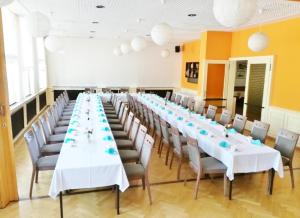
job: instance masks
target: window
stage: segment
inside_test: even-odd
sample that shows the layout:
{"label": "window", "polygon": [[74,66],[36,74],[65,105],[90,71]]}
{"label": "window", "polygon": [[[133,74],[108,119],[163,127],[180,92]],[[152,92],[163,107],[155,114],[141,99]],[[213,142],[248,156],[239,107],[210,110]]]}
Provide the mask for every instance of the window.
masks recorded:
{"label": "window", "polygon": [[36,40],[37,48],[37,58],[38,64],[39,82],[39,89],[43,89],[47,87],[47,73],[46,64],[45,53],[44,40],[43,38],[39,38]]}
{"label": "window", "polygon": [[4,43],[6,63],[6,70],[8,83],[9,97],[9,105],[16,103],[20,98],[20,76],[18,46],[18,24],[17,17],[12,13],[8,9],[2,8],[3,33],[4,35]]}

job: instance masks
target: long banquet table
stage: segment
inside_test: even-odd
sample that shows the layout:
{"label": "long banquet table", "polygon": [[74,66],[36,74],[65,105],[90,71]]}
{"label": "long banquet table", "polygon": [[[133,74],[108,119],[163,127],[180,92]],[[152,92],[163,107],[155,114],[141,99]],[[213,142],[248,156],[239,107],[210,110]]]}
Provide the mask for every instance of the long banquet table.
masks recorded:
{"label": "long banquet table", "polygon": [[62,197],[62,192],[67,190],[92,188],[112,186],[116,186],[117,190],[117,210],[119,214],[119,190],[123,192],[130,186],[122,163],[118,153],[116,144],[104,111],[100,95],[96,94],[82,94],[78,96],[62,148],[54,172],[49,192],[49,196],[55,198],[60,194],[61,216],[63,216]]}
{"label": "long banquet table", "polygon": [[273,178],[275,169],[277,171],[279,176],[283,178],[284,174],[282,160],[280,152],[268,146],[261,144],[247,136],[237,133],[234,129],[226,130],[225,127],[216,122],[194,113],[172,102],[166,100],[156,95],[150,94],[139,94],[134,96],[137,100],[146,105],[171,125],[177,127],[184,136],[189,136],[197,139],[200,148],[209,155],[221,161],[227,168],[226,174],[230,181],[234,180],[234,175],[238,173],[250,173],[266,171],[270,170],[268,191],[272,195]]}

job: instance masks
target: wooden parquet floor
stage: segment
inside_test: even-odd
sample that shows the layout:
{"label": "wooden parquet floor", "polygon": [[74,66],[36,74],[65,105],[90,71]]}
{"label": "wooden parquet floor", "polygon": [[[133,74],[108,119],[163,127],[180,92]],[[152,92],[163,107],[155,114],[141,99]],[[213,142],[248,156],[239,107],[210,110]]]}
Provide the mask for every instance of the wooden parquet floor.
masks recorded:
{"label": "wooden parquet floor", "polygon": [[[87,192],[80,194],[75,194],[64,196],[64,213],[65,217],[77,218],[100,217],[203,217],[209,218],[220,217],[252,218],[259,217],[269,218],[274,217],[300,217],[300,150],[296,151],[294,162],[295,185],[295,189],[291,188],[289,171],[285,171],[285,177],[281,180],[276,174],[274,186],[274,192],[272,196],[266,195],[267,173],[263,173],[243,175],[236,177],[233,186],[233,200],[229,201],[223,194],[223,178],[205,179],[200,182],[199,196],[197,200],[193,200],[193,195],[195,180],[189,181],[185,187],[182,181],[176,181],[177,161],[175,158],[171,171],[164,165],[166,149],[160,159],[157,154],[157,145],[152,154],[150,173],[151,190],[154,204],[150,205],[147,194],[139,185],[141,183],[134,183],[135,186],[121,193],[121,215],[117,216],[114,206],[115,200],[115,195],[111,190]],[[19,141],[15,147],[17,172],[20,201],[10,204],[7,208],[0,210],[0,218],[13,218],[17,217],[28,218],[42,218],[59,217],[59,200],[47,197],[52,176],[52,172],[40,172],[39,183],[34,185],[33,192],[34,199],[28,200],[29,185],[31,173],[31,163],[27,149],[23,141]],[[190,179],[195,178],[185,162],[182,171],[182,179],[186,170]],[[267,144],[273,144],[273,140],[268,140]]]}

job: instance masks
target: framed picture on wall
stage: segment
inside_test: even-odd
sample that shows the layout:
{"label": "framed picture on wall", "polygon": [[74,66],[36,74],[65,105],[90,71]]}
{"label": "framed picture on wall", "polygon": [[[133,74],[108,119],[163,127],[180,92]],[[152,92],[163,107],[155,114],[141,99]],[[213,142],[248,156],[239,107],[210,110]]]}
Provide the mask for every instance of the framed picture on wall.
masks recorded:
{"label": "framed picture on wall", "polygon": [[198,83],[199,67],[199,62],[187,62],[186,65],[185,73],[185,77],[186,77],[188,82],[194,83]]}

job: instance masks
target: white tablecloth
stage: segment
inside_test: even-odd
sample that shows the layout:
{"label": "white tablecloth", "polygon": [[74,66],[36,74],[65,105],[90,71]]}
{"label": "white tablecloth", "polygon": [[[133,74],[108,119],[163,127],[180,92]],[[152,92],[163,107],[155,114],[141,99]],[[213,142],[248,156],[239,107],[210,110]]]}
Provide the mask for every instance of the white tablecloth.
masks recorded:
{"label": "white tablecloth", "polygon": [[[94,94],[80,94],[78,97],[66,136],[57,163],[53,176],[49,192],[49,195],[54,198],[62,191],[66,190],[75,189],[92,188],[109,186],[114,185],[119,185],[119,190],[124,191],[129,187],[129,183],[119,155],[117,152],[117,147],[105,115],[103,111],[100,95]],[[90,131],[94,131],[88,139],[88,131]]]}
{"label": "white tablecloth", "polygon": [[[266,145],[255,145],[251,143],[251,139],[249,137],[236,133],[230,133],[228,138],[224,136],[224,127],[221,125],[211,121],[198,114],[194,114],[183,108],[171,102],[167,102],[162,98],[155,95],[142,95],[137,95],[136,98],[144,104],[151,108],[155,112],[163,119],[180,130],[184,136],[188,135],[197,139],[199,145],[206,153],[222,162],[227,168],[226,176],[233,181],[235,173],[246,173],[266,171],[272,168],[277,171],[281,178],[284,174],[281,156],[280,152]],[[238,149],[234,151],[231,147],[225,148],[218,145],[223,141],[228,142],[232,148]],[[205,129],[209,135],[202,135],[198,132]]]}
{"label": "white tablecloth", "polygon": [[[111,100],[112,94],[110,93],[102,93],[100,94],[99,92],[99,96],[100,95],[103,102],[109,102]],[[115,93],[116,96],[123,102],[128,102],[127,95],[126,93]]]}

